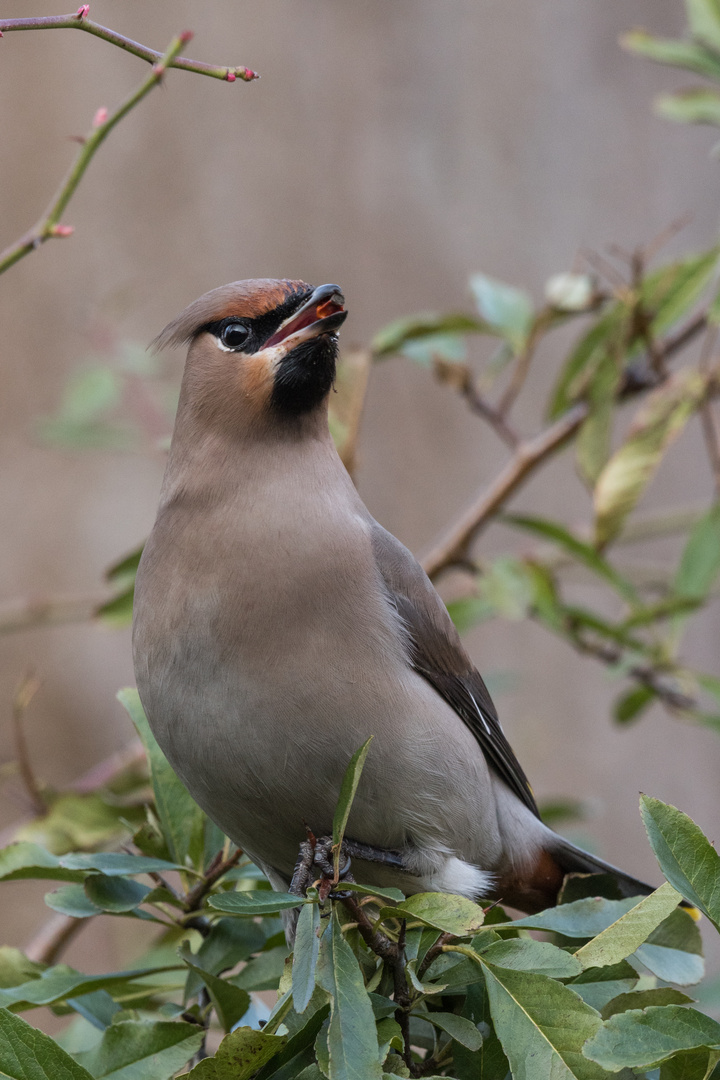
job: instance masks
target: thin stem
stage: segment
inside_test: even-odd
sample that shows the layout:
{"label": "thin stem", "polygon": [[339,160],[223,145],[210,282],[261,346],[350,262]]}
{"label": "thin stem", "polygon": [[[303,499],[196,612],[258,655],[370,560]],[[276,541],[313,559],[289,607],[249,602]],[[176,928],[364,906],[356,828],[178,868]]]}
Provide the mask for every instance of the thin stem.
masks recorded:
{"label": "thin stem", "polygon": [[[65,28],[82,30],[110,43],[150,63],[154,64],[164,59],[163,54],[149,48],[111,29],[94,22],[84,16],[82,7],[78,12],[69,15],[0,20],[0,32],[23,30],[61,29]],[[176,55],[168,61],[167,66],[190,71],[233,83],[237,79],[249,82],[259,77],[255,71],[243,66],[215,66]],[[183,35],[182,45],[189,40],[191,35]]]}
{"label": "thin stem", "polygon": [[51,237],[63,237],[71,234],[72,229],[59,224],[61,216],[73,195],[91,160],[105,139],[117,124],[161,81],[167,67],[177,55],[187,39],[187,35],[180,35],[174,39],[153,69],[151,74],[113,114],[93,128],[85,140],[67,176],[45,214],[36,225],[15,243],[0,254],[0,274]]}
{"label": "thin stem", "polygon": [[186,912],[190,913],[198,910],[204,898],[218,880],[238,863],[243,854],[243,850],[238,848],[226,859],[222,859],[222,852],[218,853],[219,857],[214,860],[203,879],[185,896],[184,907]]}
{"label": "thin stem", "polygon": [[47,809],[41,786],[35,775],[31,762],[24,730],[24,721],[27,710],[40,685],[39,681],[34,675],[29,673],[24,677],[16,691],[13,699],[12,708],[13,730],[18,768],[26,791],[29,796],[35,815],[43,815]]}
{"label": "thin stem", "polygon": [[87,926],[94,921],[92,917],[88,918],[77,918],[61,914],[53,914],[32,939],[23,951],[29,960],[36,962],[50,965],[56,963],[74,938]]}
{"label": "thin stem", "polygon": [[504,469],[487,490],[482,493],[423,560],[423,565],[430,578],[437,577],[441,572],[452,566],[461,565],[467,561],[469,547],[482,527],[500,508],[535,469],[573,437],[588,415],[588,406],[584,403],[579,403],[566,412],[558,421],[535,438],[520,444]]}

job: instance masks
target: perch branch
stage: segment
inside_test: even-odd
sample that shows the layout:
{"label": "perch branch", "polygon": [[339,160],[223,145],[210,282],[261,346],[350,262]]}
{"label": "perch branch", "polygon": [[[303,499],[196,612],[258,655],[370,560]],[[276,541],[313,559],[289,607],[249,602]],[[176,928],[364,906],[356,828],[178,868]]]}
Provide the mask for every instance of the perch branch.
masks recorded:
{"label": "perch branch", "polygon": [[0,603],[0,634],[75,622],[83,622],[92,618],[99,606],[108,600],[107,593],[99,594],[20,598]]}
{"label": "perch branch", "polygon": [[[111,29],[94,22],[86,17],[89,5],[82,5],[77,12],[69,15],[0,20],[0,33],[23,30],[50,29],[76,29],[85,31],[122,49],[152,64],[164,59],[163,54],[149,48]],[[245,66],[215,66],[176,55],[167,62],[167,66],[190,71],[233,83],[237,79],[248,82],[258,78],[258,74]],[[188,36],[183,35],[183,43],[189,40]]]}

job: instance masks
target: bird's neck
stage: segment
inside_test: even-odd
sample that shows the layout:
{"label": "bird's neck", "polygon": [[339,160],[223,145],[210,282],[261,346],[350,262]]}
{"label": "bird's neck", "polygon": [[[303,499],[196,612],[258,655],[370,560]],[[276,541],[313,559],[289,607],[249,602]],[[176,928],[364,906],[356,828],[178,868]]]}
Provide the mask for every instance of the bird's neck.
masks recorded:
{"label": "bird's neck", "polygon": [[278,480],[284,485],[291,485],[293,476],[304,486],[308,483],[322,483],[323,476],[347,475],[339,458],[329,431],[326,409],[318,409],[288,423],[269,418],[266,424],[255,424],[249,428],[238,425],[235,429],[203,423],[188,410],[183,410],[180,404],[161,492],[161,506],[188,498],[210,504],[234,499],[243,492],[250,498],[273,487]]}

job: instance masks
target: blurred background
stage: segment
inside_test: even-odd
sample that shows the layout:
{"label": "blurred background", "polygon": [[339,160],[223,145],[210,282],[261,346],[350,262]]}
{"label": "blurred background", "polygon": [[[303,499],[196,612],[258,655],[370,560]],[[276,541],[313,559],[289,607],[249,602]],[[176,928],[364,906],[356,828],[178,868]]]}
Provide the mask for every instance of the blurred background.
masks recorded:
{"label": "blurred background", "polygon": [[[47,244],[4,274],[0,288],[2,337],[0,597],[6,602],[101,596],[104,568],[142,541],[152,525],[164,464],[157,440],[168,431],[161,405],[129,390],[128,408],[144,434],[130,448],[68,449],[47,441],[47,420],[61,409],[69,377],[89,366],[142,367],[145,344],[192,299],[214,286],[249,276],[287,277],[341,284],[350,310],[343,343],[361,346],[393,318],[427,310],[473,310],[467,283],[474,270],[525,287],[539,300],[548,277],[575,265],[579,250],[643,244],[688,211],[690,220],[665,255],[709,247],[717,232],[718,162],[710,157],[713,133],[660,120],[652,114],[652,97],[688,80],[620,50],[617,35],[639,24],[675,37],[686,23],[681,0],[546,1],[428,0],[302,1],[93,0],[91,18],[159,50],[184,28],[196,31],[186,54],[215,64],[245,64],[262,74],[257,83],[225,83],[176,70],[116,130],[94,160],[63,220],[76,229],[72,238]],[[619,729],[608,716],[619,686],[595,660],[582,658],[535,625],[495,620],[472,631],[467,645],[494,689],[502,721],[540,799],[583,799],[591,813],[566,831],[640,877],[659,878],[637,811],[639,791],[680,806],[717,840],[720,738],[710,730],[683,725],[656,706],[634,727]],[[420,555],[505,462],[507,450],[449,389],[438,387],[429,371],[398,357],[374,366],[359,448],[358,486],[373,515]],[[39,217],[77,150],[68,137],[86,132],[98,107],[117,105],[148,72],[143,62],[85,34],[63,31],[7,34],[0,45],[0,117],[3,132],[1,245],[9,244]],[[42,681],[25,723],[36,774],[54,787],[68,783],[129,740],[133,731],[114,694],[133,681],[129,632],[80,623],[3,635],[0,647],[0,716],[4,763],[14,758],[9,719],[16,685],[30,668]],[[696,424],[664,464],[643,506],[707,504],[712,486]],[[561,517],[569,526],[588,518],[588,498],[567,452],[513,501],[513,509]],[[540,405],[558,371],[563,333],[543,349],[515,419],[526,435],[541,429]],[[91,971],[119,965],[131,948],[107,918],[80,938],[72,962]],[[6,940],[21,945],[47,917],[40,890],[20,883],[5,887],[24,903],[6,907]],[[696,667],[718,674],[720,617],[716,603],[695,620],[683,654]],[[29,812],[18,778],[8,777],[0,791],[0,825],[5,828]],[[522,538],[495,526],[482,536],[480,555],[522,548]],[[8,5],[7,17],[57,14],[56,5],[39,0]],[[157,361],[167,387],[178,384],[184,357],[178,352]],[[486,358],[489,345],[473,344],[473,362]],[[642,558],[673,551],[655,544]]]}

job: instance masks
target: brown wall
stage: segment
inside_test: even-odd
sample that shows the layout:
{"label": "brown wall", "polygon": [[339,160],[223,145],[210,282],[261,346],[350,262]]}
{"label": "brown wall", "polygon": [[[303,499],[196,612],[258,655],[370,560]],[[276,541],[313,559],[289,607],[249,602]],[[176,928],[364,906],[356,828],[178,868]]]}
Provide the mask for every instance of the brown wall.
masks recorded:
{"label": "brown wall", "polygon": [[[197,31],[188,53],[207,61],[248,64],[263,74],[259,83],[229,85],[176,71],[116,131],[93,164],[65,218],[77,230],[71,240],[51,242],[3,276],[0,419],[2,536],[0,597],[94,591],[107,564],[142,539],[152,523],[163,459],[47,449],[32,435],[36,417],[56,410],[66,378],[109,335],[146,342],[187,302],[213,285],[248,276],[280,276],[341,283],[351,308],[343,339],[362,344],[390,318],[417,310],[467,307],[466,278],[475,269],[528,286],[538,298],[549,274],[568,268],[580,247],[644,241],[688,209],[695,215],[675,249],[707,246],[716,232],[717,163],[708,157],[714,134],[660,122],[651,112],[652,95],[684,80],[618,50],[618,33],[638,24],[672,35],[684,25],[680,0],[545,0],[364,0],[215,0],[93,1],[91,16],[159,49],[186,26]],[[618,690],[605,673],[531,627],[492,623],[470,639],[481,670],[516,672],[518,686],[498,699],[504,723],[540,795],[580,796],[594,803],[598,814],[584,829],[604,854],[641,874],[656,876],[636,810],[639,789],[681,805],[717,840],[720,739],[707,731],[689,730],[656,710],[634,729],[618,732],[608,721],[608,703]],[[418,552],[503,462],[503,449],[448,391],[434,389],[426,372],[394,360],[374,371],[362,444],[360,488],[373,514]],[[141,62],[81,33],[6,34],[1,50],[0,243],[9,242],[38,216],[75,152],[67,136],[87,129],[97,106],[116,104],[147,71]],[[14,684],[30,664],[44,679],[27,727],[37,769],[49,782],[65,783],[129,737],[129,726],[114,698],[115,689],[132,681],[128,635],[79,626],[4,637],[0,654],[0,708],[6,716]],[[706,501],[710,485],[698,438],[687,435],[646,499],[648,506]],[[516,505],[582,522],[588,509],[569,459],[556,465]],[[716,606],[701,621],[688,646],[693,662],[718,671],[719,618]],[[39,898],[17,914],[16,941],[26,937],[43,914]],[[41,0],[6,5],[8,16],[56,13],[57,4]],[[549,347],[534,378],[538,392],[548,385],[558,358]],[[5,823],[18,815],[17,789],[9,787],[1,809]],[[532,393],[519,418],[530,432],[538,422]],[[508,537],[494,529],[482,541],[485,554],[498,550]]]}

